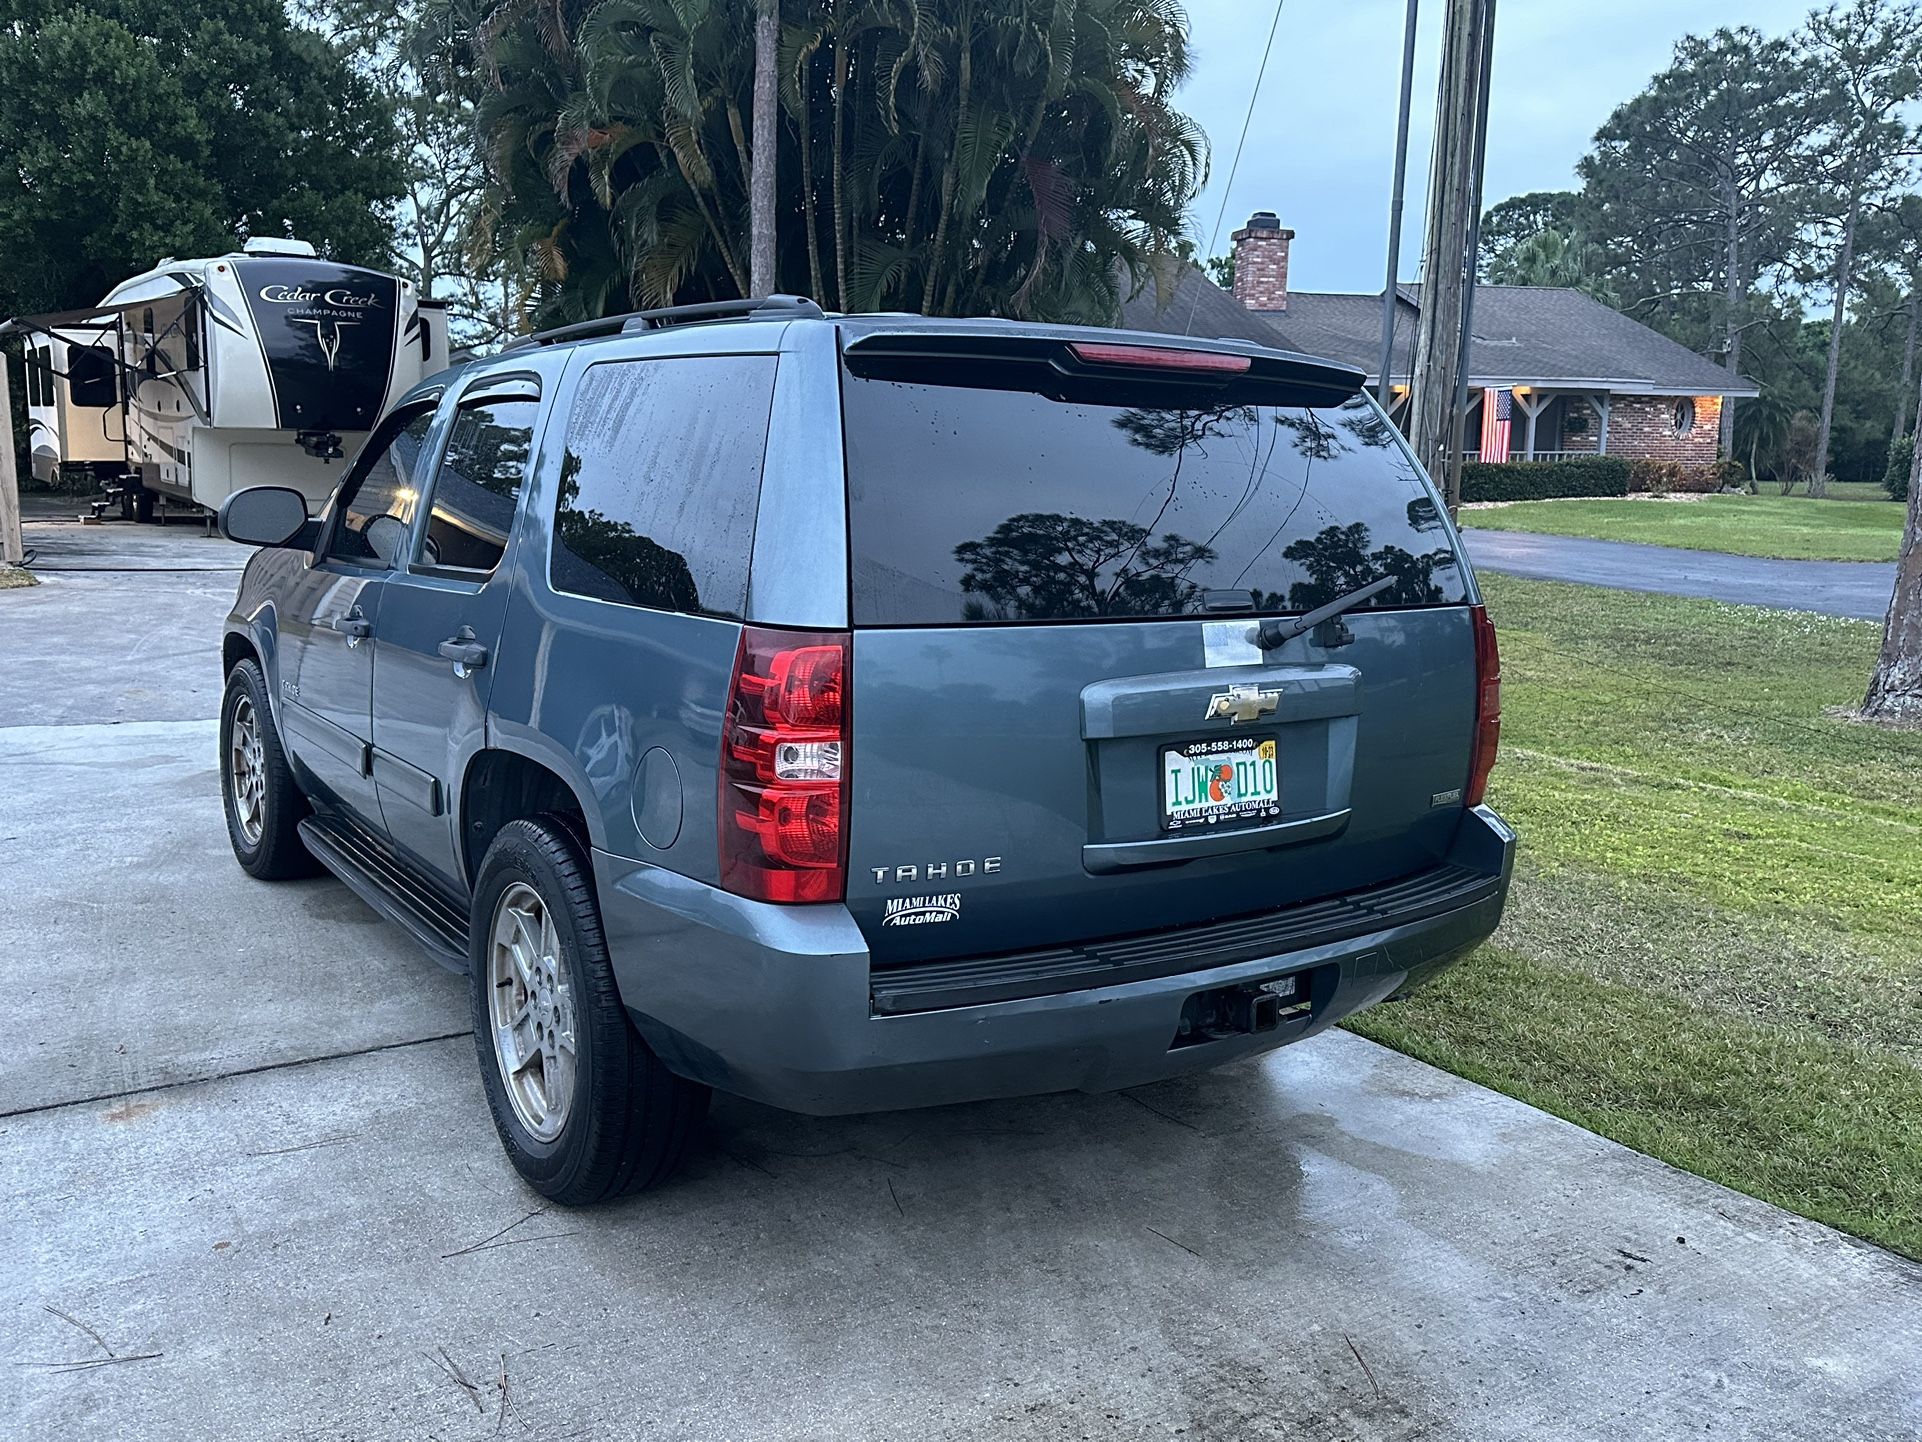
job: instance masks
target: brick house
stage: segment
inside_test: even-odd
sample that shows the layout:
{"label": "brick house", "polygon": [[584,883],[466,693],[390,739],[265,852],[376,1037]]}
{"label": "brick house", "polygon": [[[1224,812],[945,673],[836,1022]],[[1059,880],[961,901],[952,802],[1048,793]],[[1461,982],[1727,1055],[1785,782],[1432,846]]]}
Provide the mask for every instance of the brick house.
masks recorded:
{"label": "brick house", "polygon": [[[1596,453],[1703,465],[1717,460],[1722,407],[1728,399],[1759,395],[1758,389],[1728,370],[1577,290],[1564,288],[1477,285],[1462,447],[1471,457],[1481,454],[1482,408],[1500,390],[1512,395],[1508,459],[1558,460]],[[1290,291],[1289,250],[1293,235],[1272,212],[1258,212],[1234,236],[1236,271],[1232,298],[1192,267],[1181,275],[1171,294],[1151,287],[1124,306],[1123,324],[1137,329],[1250,340],[1342,361],[1366,371],[1372,389],[1380,360],[1381,295]],[[1390,414],[1399,423],[1405,420],[1411,359],[1421,300],[1420,285],[1397,286]]]}

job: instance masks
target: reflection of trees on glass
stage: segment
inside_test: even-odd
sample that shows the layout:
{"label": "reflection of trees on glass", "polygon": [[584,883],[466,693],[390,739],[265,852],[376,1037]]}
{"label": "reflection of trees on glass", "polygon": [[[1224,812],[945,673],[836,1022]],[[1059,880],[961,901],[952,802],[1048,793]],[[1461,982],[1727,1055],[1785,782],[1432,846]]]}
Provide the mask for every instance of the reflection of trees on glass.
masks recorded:
{"label": "reflection of trees on glass", "polygon": [[[442,470],[455,472],[462,479],[499,497],[517,497],[531,447],[531,424],[502,424],[484,409],[462,410],[449,443]],[[533,409],[532,402],[515,402],[510,410]]]}
{"label": "reflection of trees on glass", "polygon": [[1435,570],[1456,565],[1453,553],[1445,547],[1417,555],[1395,545],[1385,545],[1371,551],[1369,527],[1359,522],[1344,526],[1330,525],[1313,536],[1294,541],[1283,550],[1283,557],[1301,567],[1307,577],[1290,585],[1285,601],[1277,592],[1262,596],[1262,609],[1311,610],[1368,585],[1387,575],[1397,582],[1368,603],[1377,606],[1403,606],[1442,603],[1445,590],[1434,582]]}
{"label": "reflection of trees on glass", "polygon": [[961,578],[968,620],[993,620],[1178,614],[1193,608],[1201,587],[1183,577],[1182,570],[1215,555],[1208,547],[1170,532],[1152,540],[1147,528],[1119,519],[1091,520],[1055,513],[1022,513],[1003,522],[985,539],[957,544],[953,555],[966,569]]}
{"label": "reflection of trees on glass", "polygon": [[1253,406],[1220,406],[1197,411],[1154,408],[1135,408],[1124,411],[1113,417],[1114,426],[1129,436],[1130,443],[1157,455],[1174,456],[1190,446],[1202,451],[1202,443],[1212,436],[1224,435],[1236,428],[1253,426],[1258,416]]}
{"label": "reflection of trees on glass", "polygon": [[1294,448],[1309,461],[1331,461],[1352,449],[1313,410],[1289,411],[1278,410],[1273,413],[1274,424],[1294,435]]}
{"label": "reflection of trees on glass", "polygon": [[465,406],[457,414],[434,486],[424,554],[434,563],[465,570],[490,572],[502,557],[529,459],[536,402],[517,399]]}
{"label": "reflection of trees on glass", "polygon": [[558,546],[570,554],[565,558],[556,550],[557,581],[564,589],[651,608],[693,612],[700,610],[697,586],[685,557],[638,533],[629,522],[613,519],[596,509],[579,510],[581,458],[570,449],[564,458],[556,525]]}
{"label": "reflection of trees on glass", "polygon": [[1365,447],[1391,449],[1394,444],[1395,433],[1387,418],[1378,410],[1366,406],[1346,408],[1337,423]]}

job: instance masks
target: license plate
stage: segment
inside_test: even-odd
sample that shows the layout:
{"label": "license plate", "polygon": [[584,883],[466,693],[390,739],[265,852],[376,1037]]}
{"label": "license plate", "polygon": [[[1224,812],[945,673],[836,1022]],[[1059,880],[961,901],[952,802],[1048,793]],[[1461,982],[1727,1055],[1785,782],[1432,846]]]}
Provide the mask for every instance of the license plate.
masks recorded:
{"label": "license plate", "polygon": [[1277,747],[1274,739],[1231,737],[1186,743],[1162,748],[1162,828],[1176,830],[1245,821],[1274,819],[1280,815]]}

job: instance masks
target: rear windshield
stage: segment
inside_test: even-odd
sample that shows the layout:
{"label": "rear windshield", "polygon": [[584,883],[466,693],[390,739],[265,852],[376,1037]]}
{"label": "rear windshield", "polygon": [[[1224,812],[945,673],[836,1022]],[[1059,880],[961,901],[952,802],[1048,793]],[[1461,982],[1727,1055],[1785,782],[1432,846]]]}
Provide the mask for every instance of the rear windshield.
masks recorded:
{"label": "rear windshield", "polygon": [[1240,611],[1305,612],[1387,576],[1395,581],[1366,604],[1397,607],[1460,604],[1467,584],[1435,500],[1379,411],[1361,397],[1328,406],[1217,404],[1175,394],[1168,404],[1103,404],[1018,390],[864,377],[848,372],[843,384],[856,623],[867,625],[949,624],[1175,616]]}

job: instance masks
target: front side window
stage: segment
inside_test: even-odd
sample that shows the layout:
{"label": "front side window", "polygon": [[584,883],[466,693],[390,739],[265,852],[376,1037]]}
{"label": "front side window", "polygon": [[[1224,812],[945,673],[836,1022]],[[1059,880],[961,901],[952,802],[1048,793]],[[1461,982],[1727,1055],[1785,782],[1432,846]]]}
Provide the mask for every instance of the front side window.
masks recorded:
{"label": "front side window", "polygon": [[503,556],[529,459],[539,401],[519,397],[466,404],[458,410],[435,480],[421,558],[432,566],[491,574]]}
{"label": "front side window", "polygon": [[327,553],[329,557],[371,567],[397,569],[404,558],[410,527],[419,503],[424,446],[434,421],[434,408],[430,406],[410,416],[397,416],[384,425],[370,444],[369,458],[356,466],[356,473],[349,478],[339,504],[340,517]]}
{"label": "front side window", "polygon": [[776,367],[775,357],[749,355],[604,362],[585,372],[571,408],[551,556],[551,582],[557,590],[643,607],[738,619],[743,612]]}

